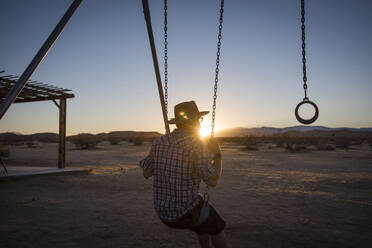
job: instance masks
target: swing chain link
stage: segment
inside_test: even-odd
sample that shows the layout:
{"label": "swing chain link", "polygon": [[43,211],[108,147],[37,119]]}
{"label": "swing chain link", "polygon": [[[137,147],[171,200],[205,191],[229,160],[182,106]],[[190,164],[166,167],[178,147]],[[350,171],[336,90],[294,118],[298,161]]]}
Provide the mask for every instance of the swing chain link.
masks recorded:
{"label": "swing chain link", "polygon": [[167,22],[167,14],[168,16],[167,9],[167,0],[164,0],[164,94],[165,110],[167,117],[168,115],[168,36],[167,29],[168,31]]}
{"label": "swing chain link", "polygon": [[219,74],[220,54],[221,43],[222,35],[223,14],[224,8],[224,0],[221,0],[220,11],[219,23],[219,27],[217,47],[216,67],[215,71],[214,88],[213,102],[212,111],[211,131],[211,138],[215,137],[214,136],[215,121],[216,109],[217,92],[218,86]]}
{"label": "swing chain link", "polygon": [[307,81],[306,58],[306,54],[305,47],[306,49],[305,36],[305,5],[304,0],[301,0],[301,20],[302,26],[301,24],[302,36],[302,54],[303,72],[303,85],[304,93],[305,95],[304,100],[308,100],[307,93]]}
{"label": "swing chain link", "polygon": [[[217,95],[219,75],[220,54],[221,45],[222,33],[223,16],[224,6],[224,0],[221,0],[220,8],[220,12],[218,32],[218,37],[216,59],[215,79],[214,80],[214,91],[213,100],[212,113],[211,128],[211,132],[210,137],[213,138],[214,136],[215,119],[216,111],[216,105]],[[209,201],[209,186],[206,184],[205,192],[203,196],[203,200],[208,203]]]}

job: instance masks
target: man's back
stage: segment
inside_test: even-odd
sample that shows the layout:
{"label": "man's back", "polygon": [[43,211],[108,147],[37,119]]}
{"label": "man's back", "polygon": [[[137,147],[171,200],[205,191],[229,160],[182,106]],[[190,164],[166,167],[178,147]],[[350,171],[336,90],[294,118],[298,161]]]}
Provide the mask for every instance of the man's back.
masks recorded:
{"label": "man's back", "polygon": [[209,187],[216,187],[218,181],[222,173],[222,165],[221,150],[218,144],[213,138],[207,140],[207,144],[201,140],[198,134],[200,129],[200,125],[203,116],[209,113],[209,111],[200,111],[194,101],[178,103],[174,108],[174,118],[168,120],[168,124],[174,124],[178,127],[172,133],[163,136],[154,141],[150,153],[145,159],[140,162],[140,166],[143,170],[143,176],[147,179],[154,176],[154,204],[158,215],[164,224],[171,228],[184,229],[189,229],[197,234],[201,247],[209,247],[210,239],[215,247],[228,247],[224,230],[226,226],[225,222],[209,201],[209,197],[202,198],[199,194],[199,187],[202,179]]}
{"label": "man's back", "polygon": [[201,179],[207,181],[211,175],[216,172],[214,166],[210,163],[212,156],[208,149],[207,145],[196,135],[181,129],[175,129],[172,133],[162,136],[153,142],[152,148],[148,157],[141,161],[140,166],[145,170],[152,169],[154,177],[154,206],[160,218],[165,221],[174,221],[180,218],[200,203],[200,199],[199,192]]}

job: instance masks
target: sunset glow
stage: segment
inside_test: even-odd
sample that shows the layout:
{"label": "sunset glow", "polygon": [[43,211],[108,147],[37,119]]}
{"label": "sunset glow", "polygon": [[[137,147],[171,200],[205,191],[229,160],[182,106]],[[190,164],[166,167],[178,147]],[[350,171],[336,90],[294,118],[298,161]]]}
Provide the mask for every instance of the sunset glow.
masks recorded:
{"label": "sunset glow", "polygon": [[[114,1],[110,5],[103,1],[83,1],[81,6],[30,79],[72,90],[75,98],[67,101],[66,135],[75,135],[79,133],[95,133],[129,130],[165,132],[153,64],[141,1]],[[295,107],[304,96],[302,81],[303,77],[301,43],[300,14],[298,1],[231,1],[224,15],[223,33],[219,74],[216,122],[220,129],[240,127],[276,127],[281,128],[299,125],[294,114]],[[320,113],[315,126],[365,128],[372,127],[371,74],[372,61],[369,54],[372,35],[368,23],[372,23],[371,0],[355,1],[337,1],[337,11],[325,11],[335,7],[333,1],[309,1],[306,20],[309,87],[308,92],[310,99],[318,105]],[[211,110],[215,68],[218,14],[214,9],[218,3],[211,1],[176,1],[171,9],[169,41],[169,92],[168,105],[169,117],[174,117],[174,106],[183,101],[195,100],[200,110]],[[0,10],[0,20],[3,24],[0,51],[0,70],[6,70],[2,75],[21,75],[51,31],[72,1],[19,1],[3,0]],[[30,134],[42,132],[59,133],[58,109],[50,100],[25,104],[13,104],[1,120],[0,133],[11,132]],[[164,26],[162,0],[150,1],[153,20],[154,41],[157,49],[160,74],[164,77]],[[306,103],[300,110],[300,116],[306,119],[312,117],[314,110]],[[210,114],[205,117],[200,134],[204,137],[210,133]],[[185,22],[184,14],[191,11],[195,20]],[[27,39],[12,39],[22,33]]]}
{"label": "sunset glow", "polygon": [[[210,135],[211,131],[211,124],[208,122],[202,122],[201,125],[200,131],[200,135],[203,139],[204,138]],[[219,127],[215,126],[215,132],[219,129],[217,128]]]}

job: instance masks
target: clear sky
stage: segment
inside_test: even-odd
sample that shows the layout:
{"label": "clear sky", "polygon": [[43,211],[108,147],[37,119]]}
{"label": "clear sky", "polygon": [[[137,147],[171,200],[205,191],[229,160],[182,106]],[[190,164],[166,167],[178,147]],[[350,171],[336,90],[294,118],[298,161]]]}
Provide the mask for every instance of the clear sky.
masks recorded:
{"label": "clear sky", "polygon": [[[115,130],[152,130],[164,132],[163,124],[148,38],[140,0],[84,0],[62,34],[34,74],[32,79],[72,89],[76,97],[67,101],[67,131],[69,135],[81,132],[107,132]],[[300,44],[300,0],[225,0],[221,64],[216,121],[219,129],[240,126],[252,127],[267,126],[283,127],[297,125],[294,115],[294,107],[303,98]],[[309,96],[320,107],[320,117],[314,125],[334,127],[372,127],[372,48],[372,14],[372,0],[306,0],[307,51]],[[169,87],[170,117],[173,117],[173,106],[178,102],[194,99],[202,110],[211,110],[212,100],[218,17],[219,0],[168,0],[169,40]],[[72,0],[2,0],[0,11],[1,34],[0,39],[0,68],[11,74],[20,75],[27,66],[70,4]],[[58,132],[58,110],[52,102],[13,104],[0,123],[0,132],[11,131],[26,133],[43,132]],[[163,68],[163,4],[161,0],[149,0],[161,72]]]}

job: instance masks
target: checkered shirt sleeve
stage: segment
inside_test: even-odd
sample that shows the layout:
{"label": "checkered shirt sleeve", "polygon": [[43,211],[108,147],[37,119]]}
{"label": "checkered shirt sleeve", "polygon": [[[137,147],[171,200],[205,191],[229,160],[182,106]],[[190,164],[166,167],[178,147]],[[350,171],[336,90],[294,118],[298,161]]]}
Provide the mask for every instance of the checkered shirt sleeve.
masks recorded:
{"label": "checkered shirt sleeve", "polygon": [[206,143],[207,142],[201,142],[201,143],[198,147],[196,152],[197,156],[197,167],[199,170],[199,174],[201,179],[205,182],[207,182],[214,173],[215,175],[216,169],[212,163],[213,158],[213,154],[210,152]]}
{"label": "checkered shirt sleeve", "polygon": [[147,157],[140,161],[140,167],[144,170],[153,169],[154,155],[153,157],[154,153],[154,145],[152,145],[149,155]]}

